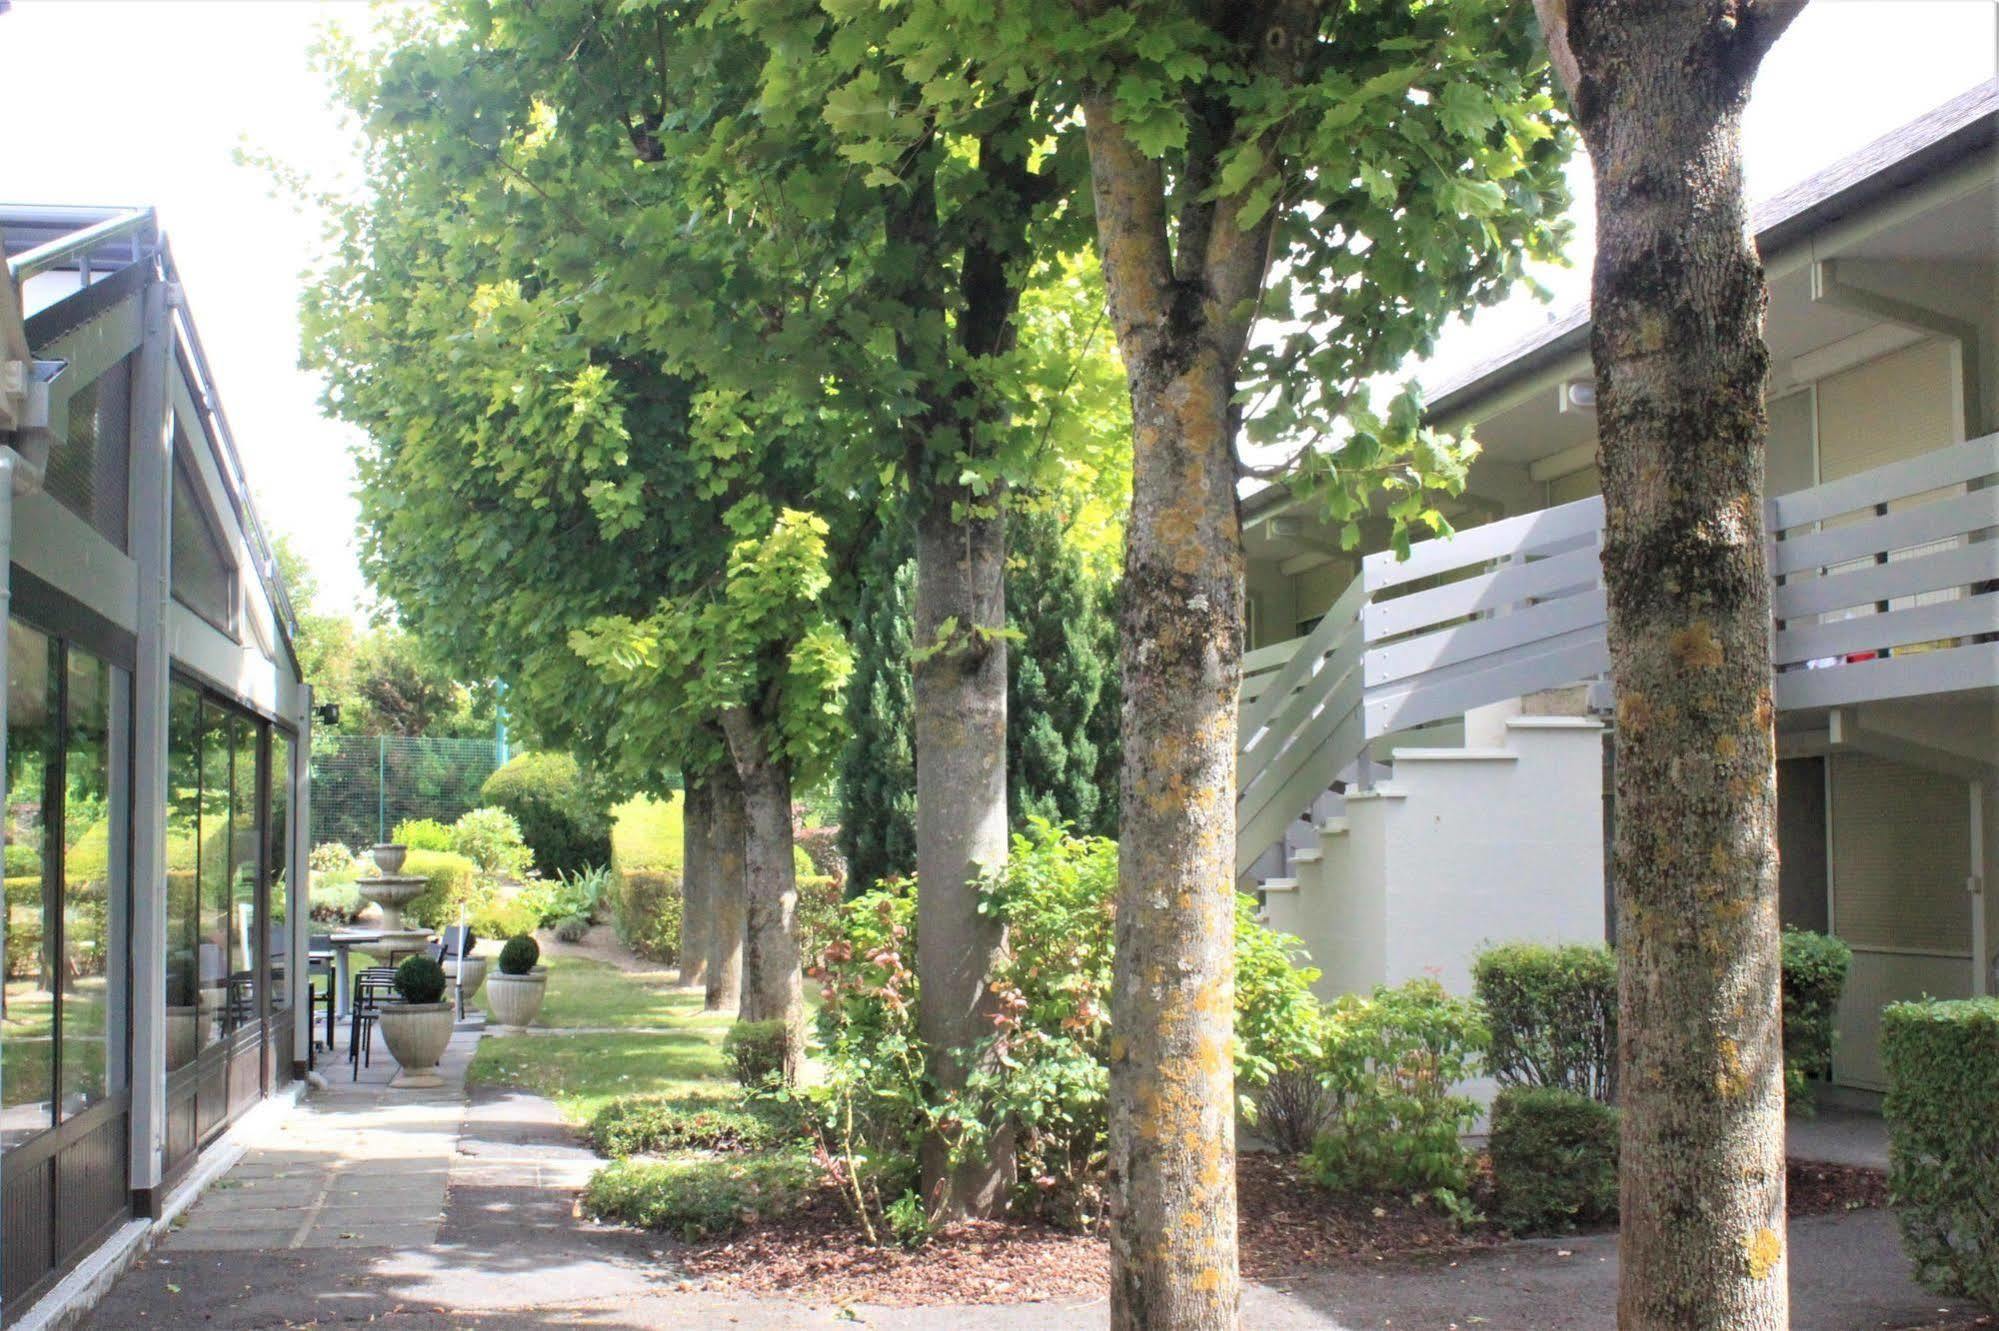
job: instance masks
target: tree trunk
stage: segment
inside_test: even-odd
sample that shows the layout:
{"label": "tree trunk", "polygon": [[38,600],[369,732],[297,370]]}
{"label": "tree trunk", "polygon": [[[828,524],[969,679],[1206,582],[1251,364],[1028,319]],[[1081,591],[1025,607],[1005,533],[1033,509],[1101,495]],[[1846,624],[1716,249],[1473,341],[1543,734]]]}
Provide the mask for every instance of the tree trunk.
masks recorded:
{"label": "tree trunk", "polygon": [[1213,219],[1208,243],[1183,219],[1180,251],[1194,276],[1175,279],[1168,251],[1162,168],[1132,146],[1102,96],[1085,99],[1101,256],[1134,412],[1133,502],[1128,527],[1121,640],[1123,682],[1120,868],[1116,912],[1110,1087],[1111,1310],[1114,1331],[1233,1331],[1237,1318],[1233,1042],[1236,699],[1241,669],[1243,565],[1230,406],[1243,333],[1237,312],[1260,288],[1268,232],[1238,228],[1233,216]]}
{"label": "tree trunk", "polygon": [[707,774],[691,768],[684,773],[682,875],[682,918],[679,943],[680,984],[705,987],[708,963],[710,922],[713,908],[714,877],[709,855],[713,802]]}
{"label": "tree trunk", "polygon": [[[963,1090],[970,1067],[970,1051],[992,1031],[993,998],[987,980],[1004,944],[999,921],[978,911],[978,879],[1005,862],[1007,847],[1006,792],[1007,662],[1004,588],[1005,524],[1003,514],[953,517],[953,504],[995,503],[937,484],[917,522],[917,588],[913,642],[920,648],[936,643],[947,622],[955,625],[949,647],[919,660],[914,669],[917,806],[919,1020],[931,1077],[940,1096]],[[950,1166],[947,1143],[933,1135],[922,1149],[923,1196],[938,1218],[996,1214],[1004,1208],[1013,1173],[1010,1131],[1000,1130],[981,1157]]]}
{"label": "tree trunk", "polygon": [[711,906],[704,1010],[722,1011],[739,1005],[743,972],[742,965],[747,904],[746,846],[748,833],[743,785],[732,761],[726,759],[710,771],[708,796],[710,808],[708,862],[711,885]]}
{"label": "tree trunk", "polygon": [[742,784],[747,821],[746,850],[747,903],[742,959],[742,993],[738,1016],[743,1021],[782,1021],[787,1029],[783,1071],[786,1082],[795,1081],[803,1055],[804,1009],[795,911],[797,898],[788,763],[770,753],[762,728],[746,708],[725,712],[724,725]]}
{"label": "tree trunk", "polygon": [[1619,1080],[1623,1098],[1619,1326],[1626,1331],[1766,1331],[1788,1325],[1770,592],[1764,528],[1764,276],[1746,225],[1739,126],[1758,62],[1799,5],[1735,0],[1570,0],[1565,26],[1546,0],[1541,11],[1595,166],[1598,228],[1592,339],[1606,522],[1603,556],[1618,725],[1614,854],[1620,971]]}

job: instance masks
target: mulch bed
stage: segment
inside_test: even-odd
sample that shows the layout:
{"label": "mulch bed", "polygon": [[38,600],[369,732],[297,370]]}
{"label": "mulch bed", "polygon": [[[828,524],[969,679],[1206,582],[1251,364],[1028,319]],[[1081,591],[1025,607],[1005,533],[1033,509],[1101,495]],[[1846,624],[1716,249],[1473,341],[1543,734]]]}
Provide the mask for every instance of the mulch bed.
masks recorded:
{"label": "mulch bed", "polygon": [[[1078,1301],[1105,1297],[1108,1285],[1108,1247],[1100,1233],[1076,1233],[1029,1221],[978,1221],[952,1226],[919,1251],[863,1244],[837,1194],[827,1188],[796,1212],[729,1238],[685,1246],[677,1253],[690,1278],[716,1290],[782,1296],[807,1303],[900,1306]],[[1364,1198],[1333,1193],[1317,1186],[1294,1159],[1247,1151],[1238,1160],[1239,1253],[1243,1277],[1270,1280],[1347,1259],[1382,1259],[1493,1248],[1507,1239],[1485,1225],[1465,1232],[1442,1212],[1397,1198]],[[1886,1179],[1875,1169],[1791,1161],[1788,1184],[1791,1216],[1829,1214],[1887,1204]],[[1948,1323],[1938,1331],[1991,1325],[1985,1322]]]}

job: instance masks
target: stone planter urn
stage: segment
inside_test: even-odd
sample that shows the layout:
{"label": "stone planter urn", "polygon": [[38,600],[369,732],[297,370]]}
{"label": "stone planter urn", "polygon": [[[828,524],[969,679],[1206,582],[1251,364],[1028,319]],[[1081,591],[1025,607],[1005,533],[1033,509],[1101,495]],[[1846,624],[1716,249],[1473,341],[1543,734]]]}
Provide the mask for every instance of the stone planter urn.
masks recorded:
{"label": "stone planter urn", "polygon": [[517,1032],[533,1022],[541,1009],[545,997],[547,972],[537,968],[527,974],[513,975],[502,972],[492,974],[486,982],[487,1007],[492,1021],[497,1025]]}
{"label": "stone planter urn", "polygon": [[[465,959],[462,963],[458,959],[447,959],[442,962],[442,967],[448,979],[453,980],[468,1003],[474,999],[487,978],[489,962],[487,958],[474,956]],[[461,963],[463,967],[462,982],[459,978]]]}
{"label": "stone planter urn", "polygon": [[448,1046],[454,1027],[453,1005],[447,1001],[423,1004],[387,1003],[380,1008],[379,1024],[391,1054],[399,1065],[399,1071],[390,1084],[394,1088],[417,1089],[441,1087],[445,1083],[435,1068]]}
{"label": "stone planter urn", "polygon": [[372,847],[372,855],[380,875],[385,876],[393,876],[398,874],[402,868],[407,855],[407,847],[400,843],[378,843]]}

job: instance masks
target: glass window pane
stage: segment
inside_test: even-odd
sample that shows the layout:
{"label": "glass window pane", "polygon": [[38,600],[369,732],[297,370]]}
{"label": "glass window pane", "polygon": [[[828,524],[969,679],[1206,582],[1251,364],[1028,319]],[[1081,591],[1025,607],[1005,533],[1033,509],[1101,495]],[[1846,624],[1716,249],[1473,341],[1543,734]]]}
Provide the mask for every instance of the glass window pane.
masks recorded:
{"label": "glass window pane", "polygon": [[68,652],[63,775],[64,782],[63,935],[59,1114],[75,1116],[104,1098],[113,1085],[112,1034],[123,1025],[112,1021],[115,986],[108,965],[112,913],[123,909],[127,849],[126,784],[128,733],[124,673],[72,646]]}
{"label": "glass window pane", "polygon": [[200,1007],[198,873],[201,795],[201,736],[202,706],[196,691],[176,683],[170,689],[169,713],[166,906],[167,930],[165,974],[167,1021],[167,1066],[170,1071],[190,1064],[204,1041],[206,1015]]}
{"label": "glass window pane", "polygon": [[231,741],[229,716],[216,707],[203,703],[200,749],[201,793],[198,853],[199,901],[199,935],[196,961],[203,1046],[219,1041],[226,1032],[229,967],[230,851]]}
{"label": "glass window pane", "polygon": [[223,541],[197,493],[199,484],[186,459],[192,446],[187,435],[176,426],[171,503],[171,589],[174,596],[225,634],[234,631],[234,570]]}
{"label": "glass window pane", "polygon": [[55,871],[49,822],[48,778],[55,766],[57,645],[46,636],[11,620],[8,627],[7,727],[5,833],[5,1018],[0,1044],[0,1147],[10,1147],[52,1125],[55,1058],[53,970],[47,951],[50,894],[47,880]]}
{"label": "glass window pane", "polygon": [[261,1014],[258,996],[259,950],[256,943],[258,879],[262,860],[258,798],[258,723],[240,716],[232,718],[233,770],[231,826],[230,970],[229,1017],[232,1028],[256,1022]]}
{"label": "glass window pane", "polygon": [[270,1004],[274,1011],[288,1007],[291,1001],[288,968],[291,950],[288,886],[291,749],[289,738],[274,728],[270,731],[269,788],[269,820],[264,850],[267,880],[270,957]]}

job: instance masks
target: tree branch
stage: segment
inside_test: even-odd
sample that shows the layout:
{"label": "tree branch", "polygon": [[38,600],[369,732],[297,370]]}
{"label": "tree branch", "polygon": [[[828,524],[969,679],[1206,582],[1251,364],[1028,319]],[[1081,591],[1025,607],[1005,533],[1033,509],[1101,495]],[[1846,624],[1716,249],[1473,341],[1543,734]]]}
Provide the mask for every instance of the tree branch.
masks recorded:
{"label": "tree branch", "polygon": [[1163,202],[1163,168],[1137,148],[1115,117],[1108,89],[1094,89],[1083,98],[1101,259],[1115,332],[1128,357],[1156,334],[1164,322],[1172,279],[1171,254]]}

